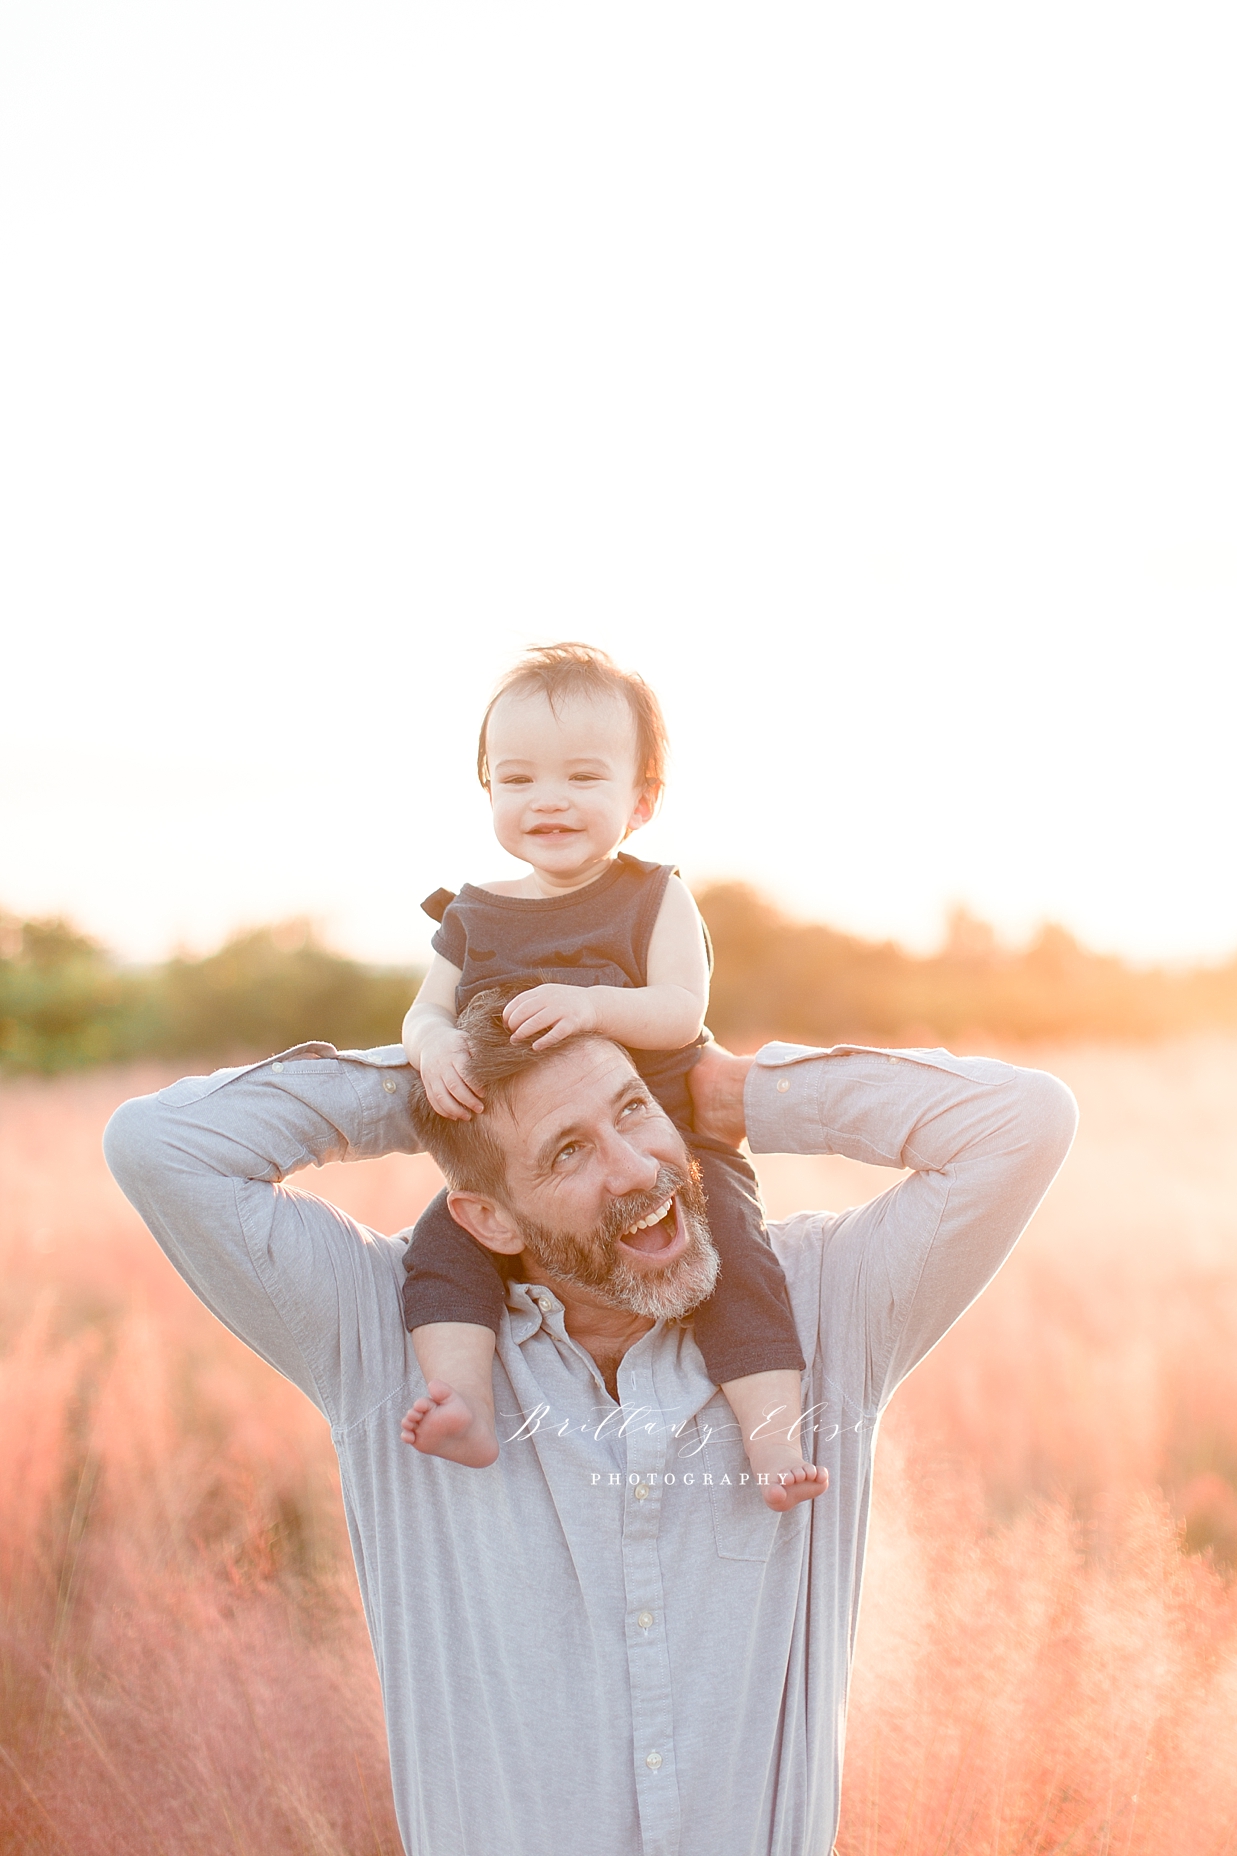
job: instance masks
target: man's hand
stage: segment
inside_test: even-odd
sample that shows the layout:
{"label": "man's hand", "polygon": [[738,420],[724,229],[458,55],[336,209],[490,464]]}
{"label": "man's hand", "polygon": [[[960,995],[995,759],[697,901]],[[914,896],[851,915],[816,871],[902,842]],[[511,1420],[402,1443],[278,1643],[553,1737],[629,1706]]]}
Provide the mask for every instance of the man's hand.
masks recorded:
{"label": "man's hand", "polygon": [[688,1073],[688,1083],[694,1110],[694,1126],[698,1132],[737,1147],[745,1136],[744,1085],[754,1059],[750,1056],[737,1056],[710,1042],[705,1047],[699,1059]]}
{"label": "man's hand", "polygon": [[531,1048],[539,1050],[552,1048],[573,1035],[598,1031],[598,1017],[595,1002],[590,997],[591,988],[564,984],[542,984],[518,995],[505,1008],[503,1019],[514,1041],[534,1040]]}

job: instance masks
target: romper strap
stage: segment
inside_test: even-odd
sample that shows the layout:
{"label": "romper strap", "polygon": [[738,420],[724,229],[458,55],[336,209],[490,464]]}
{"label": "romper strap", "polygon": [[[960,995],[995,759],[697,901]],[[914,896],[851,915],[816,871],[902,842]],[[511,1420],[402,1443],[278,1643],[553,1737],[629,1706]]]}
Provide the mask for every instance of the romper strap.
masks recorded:
{"label": "romper strap", "polygon": [[439,888],[424,900],[421,905],[422,910],[433,919],[441,923],[448,907],[455,899],[456,892],[452,892],[445,888]]}

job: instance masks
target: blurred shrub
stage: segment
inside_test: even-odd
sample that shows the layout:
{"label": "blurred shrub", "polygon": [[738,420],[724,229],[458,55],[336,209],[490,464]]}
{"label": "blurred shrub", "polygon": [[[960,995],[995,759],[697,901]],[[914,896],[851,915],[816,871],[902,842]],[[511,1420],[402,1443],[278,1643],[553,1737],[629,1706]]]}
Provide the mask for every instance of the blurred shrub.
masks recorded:
{"label": "blurred shrub", "polygon": [[218,952],[200,960],[180,958],[143,970],[122,970],[106,950],[61,920],[19,922],[0,916],[0,1063],[5,1069],[51,1072],[140,1056],[225,1058],[267,1053],[314,1037],[348,1049],[398,1041],[402,1017],[420,981],[417,972],[374,969],[322,948],[304,922],[262,928],[233,937]]}
{"label": "blurred shrub", "polygon": [[1147,1038],[1209,1027],[1237,1025],[1237,963],[1182,972],[1132,968],[1117,958],[1090,953],[1062,927],[1046,924],[1026,950],[1002,949],[990,927],[959,909],[952,915],[944,948],[932,957],[914,957],[890,942],[875,944],[818,924],[794,923],[744,884],[707,887],[697,898],[713,939],[716,965],[709,1011],[709,1024],[720,1039],[747,1047],[768,1036],[824,1044],[840,1041],[927,1043],[986,1034],[1001,1039]]}
{"label": "blurred shrub", "polygon": [[0,1061],[9,1069],[56,1071],[128,1055],[140,1046],[145,986],[140,976],[122,974],[103,948],[59,918],[22,922],[0,915]]}
{"label": "blurred shrub", "polygon": [[421,978],[416,972],[372,968],[330,952],[319,944],[305,924],[289,923],[276,928],[261,928],[231,939],[217,953],[200,960],[174,959],[151,974],[154,1032],[147,1048],[152,1054],[213,1056],[241,1049],[266,1053],[310,1039],[328,1040],[339,1048],[359,1048],[398,1042],[402,1020]]}
{"label": "blurred shrub", "polygon": [[[699,898],[717,956],[708,1021],[719,1039],[748,1049],[769,1036],[811,1043],[846,1041],[921,1044],[939,1041],[1152,1038],[1205,1028],[1237,1026],[1237,963],[1179,972],[1134,967],[1084,949],[1064,928],[1047,924],[1024,950],[1004,949],[986,924],[956,910],[941,952],[924,958],[817,924],[794,922],[744,884],[705,888]],[[61,919],[21,922],[0,915],[0,1066],[10,1070],[54,1071],[141,1056],[225,1058],[267,1053],[313,1037],[347,1048],[394,1042],[420,976],[412,970],[376,969],[323,948],[304,921],[261,928],[235,936],[214,954],[136,971],[122,969],[104,948]]]}

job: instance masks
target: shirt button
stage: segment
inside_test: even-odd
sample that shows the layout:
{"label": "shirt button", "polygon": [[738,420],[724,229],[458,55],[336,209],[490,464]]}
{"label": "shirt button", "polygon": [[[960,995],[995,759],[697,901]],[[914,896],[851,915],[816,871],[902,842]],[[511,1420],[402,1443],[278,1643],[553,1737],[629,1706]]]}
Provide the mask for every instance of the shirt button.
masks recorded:
{"label": "shirt button", "polygon": [[282,1072],[284,1067],[283,1062],[276,1061],[272,1063],[271,1068],[273,1072],[278,1073]]}
{"label": "shirt button", "polygon": [[555,1304],[551,1298],[547,1296],[537,1297],[537,1306],[544,1312],[550,1312],[554,1309]]}
{"label": "shirt button", "polygon": [[637,1501],[642,1501],[647,1498],[650,1492],[649,1487],[642,1483],[637,1485],[634,1491],[634,1496]]}
{"label": "shirt button", "polygon": [[895,1064],[900,1060],[895,1056],[889,1055],[886,1060],[891,1064]]}
{"label": "shirt button", "polygon": [[776,1083],[776,1088],[779,1093],[786,1093],[790,1087],[788,1079],[781,1079]]}
{"label": "shirt button", "polygon": [[645,1610],[640,1613],[637,1618],[637,1623],[640,1628],[647,1631],[652,1625],[654,1621],[654,1615],[649,1611]]}
{"label": "shirt button", "polygon": [[382,1079],[382,1086],[385,1092],[389,1094],[395,1094],[397,1089],[397,1084],[394,1078],[387,1076]]}
{"label": "shirt button", "polygon": [[646,1766],[650,1769],[656,1771],[662,1764],[662,1756],[655,1751],[646,1756]]}

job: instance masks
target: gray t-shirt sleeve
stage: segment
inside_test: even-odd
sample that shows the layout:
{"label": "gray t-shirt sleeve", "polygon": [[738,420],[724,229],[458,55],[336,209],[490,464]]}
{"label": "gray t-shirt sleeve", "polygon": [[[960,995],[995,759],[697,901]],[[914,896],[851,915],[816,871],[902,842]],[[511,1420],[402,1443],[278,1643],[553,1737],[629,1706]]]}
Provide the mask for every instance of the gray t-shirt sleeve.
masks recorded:
{"label": "gray t-shirt sleeve", "polygon": [[1078,1120],[1074,1098],[1058,1078],[984,1058],[958,1058],[945,1051],[880,1052],[848,1046],[825,1052],[772,1044],[758,1055],[745,1090],[749,1143],[753,1151],[838,1154],[870,1164],[910,1169],[909,1175],[866,1206],[812,1220],[812,1239],[794,1256],[793,1225],[786,1227],[789,1272],[818,1269],[819,1348],[825,1365],[862,1347],[867,1407],[877,1410],[990,1281],[1024,1229],[1067,1154]]}
{"label": "gray t-shirt sleeve", "polygon": [[418,1148],[407,1116],[408,1067],[400,1047],[343,1056],[322,1045],[299,1048],[260,1065],[182,1080],[157,1094],[128,1101],[112,1116],[103,1141],[112,1172],[181,1276],[223,1323],[310,1396],[333,1424],[349,1424],[403,1381],[406,1355],[399,1301],[402,1243],[370,1232],[333,1206],[282,1182],[304,1166]]}

